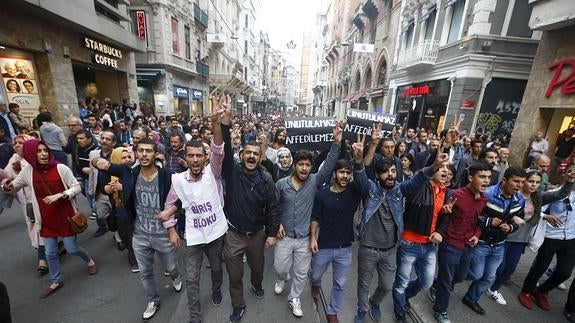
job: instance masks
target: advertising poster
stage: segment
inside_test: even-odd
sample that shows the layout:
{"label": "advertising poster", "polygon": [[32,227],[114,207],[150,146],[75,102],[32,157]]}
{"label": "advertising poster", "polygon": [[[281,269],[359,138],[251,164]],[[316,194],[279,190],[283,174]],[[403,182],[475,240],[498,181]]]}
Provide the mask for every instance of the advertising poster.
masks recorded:
{"label": "advertising poster", "polygon": [[0,56],[0,69],[2,77],[2,89],[4,99],[6,103],[15,103],[19,105],[21,115],[31,123],[32,119],[36,117],[40,103],[40,98],[38,85],[37,72],[34,67],[32,56],[9,55],[7,56]]}

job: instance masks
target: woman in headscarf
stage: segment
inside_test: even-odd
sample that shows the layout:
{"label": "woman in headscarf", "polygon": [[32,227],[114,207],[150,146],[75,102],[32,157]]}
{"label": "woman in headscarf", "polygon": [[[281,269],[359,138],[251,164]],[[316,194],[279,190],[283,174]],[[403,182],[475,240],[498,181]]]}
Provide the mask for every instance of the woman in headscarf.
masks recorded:
{"label": "woman in headscarf", "polygon": [[[133,273],[139,272],[139,268],[135,256],[132,245],[133,228],[133,224],[129,217],[125,208],[122,192],[122,184],[117,176],[111,176],[110,182],[105,185],[104,189],[111,197],[113,213],[116,219],[117,228],[117,232],[123,244],[128,250],[128,262]],[[132,164],[132,159],[130,151],[125,147],[118,147],[113,150],[110,160],[112,164]]]}
{"label": "woman in headscarf", "polygon": [[[27,228],[28,235],[32,245],[37,251],[38,260],[37,269],[38,273],[42,276],[48,273],[48,265],[46,261],[44,242],[35,227],[35,218],[34,211],[32,207],[32,195],[29,187],[22,187],[24,188],[17,192],[16,196],[21,206]],[[13,148],[15,152],[9,160],[7,165],[4,169],[6,178],[3,180],[3,184],[9,180],[13,179],[20,173],[21,169],[29,165],[27,161],[22,156],[24,143],[34,138],[30,136],[21,134],[13,138]]]}
{"label": "woman in headscarf", "polygon": [[76,235],[72,230],[69,219],[75,215],[76,209],[74,198],[81,190],[79,185],[70,168],[63,164],[58,164],[50,150],[44,142],[33,139],[25,142],[23,146],[23,157],[30,164],[23,168],[14,180],[3,185],[5,191],[18,191],[27,186],[32,197],[32,205],[35,217],[35,229],[39,231],[40,235],[44,240],[47,261],[52,282],[50,286],[43,290],[40,297],[44,298],[51,295],[63,286],[60,269],[57,241],[61,238],[69,254],[76,255],[82,258],[87,264],[89,275],[97,274],[97,267],[92,257],[81,247],[77,244]]}

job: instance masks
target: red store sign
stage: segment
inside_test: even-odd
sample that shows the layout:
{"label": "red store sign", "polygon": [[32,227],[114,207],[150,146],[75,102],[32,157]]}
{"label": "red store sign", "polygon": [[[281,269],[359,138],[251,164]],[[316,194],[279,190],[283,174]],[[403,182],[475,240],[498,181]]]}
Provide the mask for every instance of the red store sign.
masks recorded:
{"label": "red store sign", "polygon": [[426,95],[430,94],[430,86],[426,85],[422,86],[416,86],[404,89],[404,96],[409,96]]}
{"label": "red store sign", "polygon": [[[549,66],[550,71],[555,69],[555,74],[550,82],[546,92],[545,93],[545,97],[550,97],[555,89],[556,87],[561,87],[561,92],[565,94],[571,94],[575,93],[575,59],[568,59],[566,60],[558,61]],[[560,79],[563,72],[565,68],[569,68],[572,71],[564,77],[565,78]]]}
{"label": "red store sign", "polygon": [[138,35],[140,39],[146,39],[146,26],[145,15],[145,11],[138,10],[140,11],[136,11],[137,27],[138,31]]}

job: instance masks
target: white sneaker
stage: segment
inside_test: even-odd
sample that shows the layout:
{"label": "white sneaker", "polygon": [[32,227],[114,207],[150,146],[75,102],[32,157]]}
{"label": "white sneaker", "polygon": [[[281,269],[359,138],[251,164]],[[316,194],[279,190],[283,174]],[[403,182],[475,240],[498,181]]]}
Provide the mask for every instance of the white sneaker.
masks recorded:
{"label": "white sneaker", "polygon": [[496,291],[491,291],[489,288],[486,293],[491,299],[495,300],[498,304],[502,305],[506,305],[507,303],[506,301],[500,292]]}
{"label": "white sneaker", "polygon": [[301,308],[301,303],[299,298],[293,298],[292,300],[288,301],[288,305],[289,307],[292,311],[293,315],[297,317],[301,317],[303,316],[303,312]]}
{"label": "white sneaker", "polygon": [[172,280],[172,284],[174,289],[176,292],[180,292],[182,290],[183,282],[181,276],[178,276],[176,279]]}
{"label": "white sneaker", "polygon": [[147,305],[147,307],[142,316],[143,320],[148,320],[153,317],[156,313],[160,306],[160,303],[158,302],[149,302]]}
{"label": "white sneaker", "polygon": [[563,282],[556,287],[561,290],[565,290],[567,289],[567,285],[566,287],[565,282],[564,284]]}
{"label": "white sneaker", "polygon": [[247,262],[247,257],[245,253],[244,253],[242,258],[242,262],[245,263]]}
{"label": "white sneaker", "polygon": [[286,282],[283,280],[277,279],[274,286],[274,290],[275,294],[279,295],[283,292],[285,285]]}

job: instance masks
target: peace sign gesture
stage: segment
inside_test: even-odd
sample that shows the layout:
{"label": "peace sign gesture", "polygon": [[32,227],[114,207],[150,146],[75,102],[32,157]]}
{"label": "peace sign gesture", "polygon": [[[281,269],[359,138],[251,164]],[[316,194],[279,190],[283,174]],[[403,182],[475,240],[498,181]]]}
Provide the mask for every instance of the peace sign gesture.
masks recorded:
{"label": "peace sign gesture", "polygon": [[215,101],[216,101],[214,106],[214,100],[212,98],[212,105],[215,109],[212,116],[212,122],[217,124],[221,124],[230,125],[231,121],[231,97],[228,95],[220,95]]}
{"label": "peace sign gesture", "polygon": [[448,214],[452,213],[452,209],[456,202],[457,202],[457,198],[450,197],[447,203],[443,205],[442,209],[442,213],[447,214]]}
{"label": "peace sign gesture", "polygon": [[383,137],[382,129],[382,125],[379,123],[374,123],[372,127],[371,141],[373,145],[378,145],[381,140]]}
{"label": "peace sign gesture", "polygon": [[357,134],[357,142],[356,142],[352,144],[353,154],[355,162],[359,164],[362,162],[363,158],[363,152],[366,135]]}

